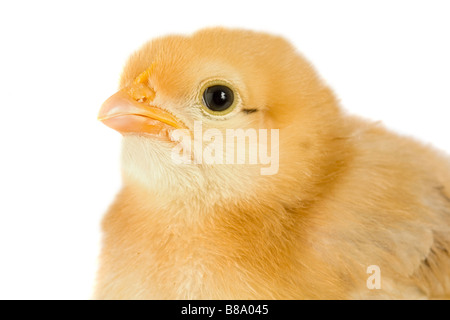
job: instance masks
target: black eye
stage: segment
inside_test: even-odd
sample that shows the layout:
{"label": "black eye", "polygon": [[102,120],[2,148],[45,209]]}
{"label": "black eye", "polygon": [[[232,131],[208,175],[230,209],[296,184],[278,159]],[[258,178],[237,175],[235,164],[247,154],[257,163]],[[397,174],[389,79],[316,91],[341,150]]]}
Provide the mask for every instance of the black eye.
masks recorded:
{"label": "black eye", "polygon": [[203,93],[203,99],[205,104],[210,110],[218,112],[224,111],[233,105],[234,95],[232,90],[226,86],[220,85],[215,85],[205,89]]}

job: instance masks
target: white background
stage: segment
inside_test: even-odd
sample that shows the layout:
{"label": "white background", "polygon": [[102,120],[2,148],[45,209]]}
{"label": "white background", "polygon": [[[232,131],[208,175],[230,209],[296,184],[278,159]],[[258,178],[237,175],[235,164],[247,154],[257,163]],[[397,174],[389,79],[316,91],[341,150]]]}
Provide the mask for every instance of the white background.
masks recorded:
{"label": "white background", "polygon": [[119,155],[120,135],[97,121],[96,114],[102,102],[116,90],[119,76],[127,56],[144,42],[154,37],[172,33],[190,33],[202,27],[216,25],[248,28],[267,31],[285,36],[313,63],[341,100],[342,105],[349,111],[384,123],[399,132],[409,134],[450,152],[450,78],[450,1],[421,1],[279,1],[158,1],[13,1],[2,1],[0,5],[0,143],[0,299],[90,299],[94,282],[100,237],[100,219],[120,186]]}

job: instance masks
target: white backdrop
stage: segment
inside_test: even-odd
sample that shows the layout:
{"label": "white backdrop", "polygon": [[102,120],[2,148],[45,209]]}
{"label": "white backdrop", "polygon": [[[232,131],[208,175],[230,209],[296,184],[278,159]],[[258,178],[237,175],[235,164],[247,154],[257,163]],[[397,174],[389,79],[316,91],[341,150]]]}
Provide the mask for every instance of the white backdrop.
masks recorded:
{"label": "white backdrop", "polygon": [[0,299],[87,299],[91,296],[95,275],[100,236],[100,219],[120,186],[119,157],[120,135],[97,121],[96,116],[101,103],[116,90],[119,76],[127,56],[144,42],[154,37],[172,33],[190,33],[202,27],[219,25],[263,30],[286,36],[312,62],[339,97],[343,106],[349,111],[384,123],[397,131],[417,137],[450,152],[450,61],[450,1],[421,1],[360,1],[241,1],[126,1],[2,1],[0,5],[0,136],[1,142],[0,177]]}

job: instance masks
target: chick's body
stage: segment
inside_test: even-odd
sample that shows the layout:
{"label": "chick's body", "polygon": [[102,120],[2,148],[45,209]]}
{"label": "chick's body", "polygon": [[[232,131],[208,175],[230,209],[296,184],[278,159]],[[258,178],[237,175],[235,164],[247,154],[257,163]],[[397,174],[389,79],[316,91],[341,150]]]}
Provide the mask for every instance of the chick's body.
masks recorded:
{"label": "chick's body", "polygon": [[[121,89],[135,95],[138,90],[152,91],[150,103],[177,117],[191,133],[194,121],[201,121],[205,127],[223,130],[232,128],[279,129],[279,171],[272,175],[261,175],[258,164],[175,164],[171,156],[173,142],[132,131],[124,135],[122,159],[124,185],[103,221],[104,238],[95,297],[103,299],[286,299],[429,298],[450,296],[450,161],[447,156],[414,140],[391,133],[380,125],[347,115],[339,107],[332,93],[317,76],[309,64],[286,42],[278,37],[246,31],[215,28],[203,30],[189,37],[173,36],[155,40],[145,45],[130,58],[121,80]],[[238,102],[229,114],[205,113],[197,97],[206,80],[229,84]],[[381,287],[369,288],[368,266],[378,266]],[[132,96],[141,103],[146,98]]]}

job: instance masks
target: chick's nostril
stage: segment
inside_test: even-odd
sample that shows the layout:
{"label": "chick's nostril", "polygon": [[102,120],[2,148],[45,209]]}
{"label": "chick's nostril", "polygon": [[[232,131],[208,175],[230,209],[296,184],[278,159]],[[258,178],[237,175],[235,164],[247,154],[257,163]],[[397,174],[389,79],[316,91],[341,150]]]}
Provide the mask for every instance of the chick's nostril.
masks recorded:
{"label": "chick's nostril", "polygon": [[128,93],[131,98],[138,102],[148,102],[153,100],[155,96],[155,91],[149,87],[143,84],[139,84],[131,86],[128,89]]}

